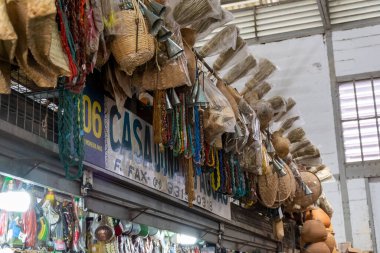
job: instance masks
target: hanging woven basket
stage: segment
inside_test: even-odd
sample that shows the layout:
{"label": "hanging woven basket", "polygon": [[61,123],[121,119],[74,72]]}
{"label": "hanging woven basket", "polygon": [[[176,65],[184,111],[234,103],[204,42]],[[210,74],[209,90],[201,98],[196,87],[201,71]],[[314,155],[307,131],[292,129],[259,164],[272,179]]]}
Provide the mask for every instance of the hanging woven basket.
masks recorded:
{"label": "hanging woven basket", "polygon": [[128,75],[132,75],[136,67],[137,67],[147,62],[153,58],[155,52],[154,37],[149,33],[149,29],[136,1],[131,1],[134,6],[134,10],[123,10],[116,13],[116,26],[121,28],[117,30],[123,31],[121,35],[116,35],[114,39],[111,43],[111,51],[120,66]]}

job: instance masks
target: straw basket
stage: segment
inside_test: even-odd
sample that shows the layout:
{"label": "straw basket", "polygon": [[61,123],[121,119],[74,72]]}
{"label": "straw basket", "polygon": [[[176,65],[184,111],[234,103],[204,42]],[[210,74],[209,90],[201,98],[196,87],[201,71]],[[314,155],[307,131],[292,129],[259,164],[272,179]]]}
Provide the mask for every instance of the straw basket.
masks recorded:
{"label": "straw basket", "polygon": [[273,170],[271,166],[267,166],[267,173],[258,177],[258,185],[259,199],[262,204],[267,207],[272,207],[275,203],[276,200],[279,187],[279,179],[277,173]]}
{"label": "straw basket", "polygon": [[120,66],[128,75],[132,75],[136,67],[137,67],[147,62],[153,58],[155,52],[154,37],[149,34],[149,30],[138,6],[135,0],[132,0],[135,10],[123,10],[117,13],[116,14],[116,26],[123,26],[120,29],[126,30],[120,35],[116,35],[114,39],[111,43],[111,51]]}

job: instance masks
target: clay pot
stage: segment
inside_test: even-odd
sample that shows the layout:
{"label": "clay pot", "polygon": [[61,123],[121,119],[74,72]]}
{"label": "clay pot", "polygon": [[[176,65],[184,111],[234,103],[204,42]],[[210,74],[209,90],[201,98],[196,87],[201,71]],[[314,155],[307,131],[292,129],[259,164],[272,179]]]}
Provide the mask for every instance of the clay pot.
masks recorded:
{"label": "clay pot", "polygon": [[324,225],[321,221],[317,220],[309,220],[304,223],[304,224],[301,231],[301,237],[304,242],[309,243],[324,242],[327,238],[327,233],[326,229]]}

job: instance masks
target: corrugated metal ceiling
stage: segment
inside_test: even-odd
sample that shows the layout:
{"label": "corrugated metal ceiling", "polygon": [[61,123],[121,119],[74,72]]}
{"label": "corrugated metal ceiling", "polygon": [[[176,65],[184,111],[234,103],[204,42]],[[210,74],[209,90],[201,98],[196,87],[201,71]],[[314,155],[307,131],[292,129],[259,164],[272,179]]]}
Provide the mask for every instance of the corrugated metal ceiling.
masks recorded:
{"label": "corrugated metal ceiling", "polygon": [[[321,5],[326,1],[316,0],[246,0],[241,1],[223,0],[221,1],[223,8],[231,11],[236,19],[228,24],[235,24],[240,28],[241,36],[245,39],[254,39],[268,41],[266,38],[270,38],[274,37],[278,40],[284,35],[294,33],[300,34],[315,29],[318,33],[322,33],[324,26],[326,29],[326,22],[330,22],[333,27],[341,24],[350,23],[377,18],[380,18],[380,0],[328,0],[325,5],[328,10],[329,20],[322,19],[321,10]],[[215,30],[206,38],[198,43],[197,46],[201,46],[215,34],[224,27]]]}

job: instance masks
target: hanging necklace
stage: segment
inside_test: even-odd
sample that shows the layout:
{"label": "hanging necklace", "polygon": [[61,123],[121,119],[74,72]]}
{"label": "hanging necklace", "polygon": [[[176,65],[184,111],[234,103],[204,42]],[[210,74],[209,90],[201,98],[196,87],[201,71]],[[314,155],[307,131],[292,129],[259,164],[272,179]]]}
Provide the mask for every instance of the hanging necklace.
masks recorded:
{"label": "hanging necklace", "polygon": [[198,106],[194,106],[194,111],[195,121],[194,128],[195,142],[195,146],[194,161],[196,168],[196,175],[200,175],[201,173],[201,144],[200,121],[199,108]]}
{"label": "hanging necklace", "polygon": [[166,90],[165,92],[162,92],[161,97],[161,140],[162,144],[166,146],[167,145],[169,140],[168,141],[169,136],[168,131],[168,126],[166,106],[166,102],[165,98],[166,94]]}
{"label": "hanging necklace", "polygon": [[220,188],[222,192],[225,192],[225,184],[226,186],[225,179],[226,181],[224,170],[224,163],[223,152],[224,151],[220,150],[218,151],[219,171],[219,172],[221,176],[221,184]]}
{"label": "hanging necklace", "polygon": [[[211,185],[215,193],[220,187],[220,183],[221,185],[220,178],[220,166],[219,157],[217,154],[215,164],[216,164],[215,169],[211,174]],[[215,184],[215,173],[216,171],[217,182],[216,186]]]}

